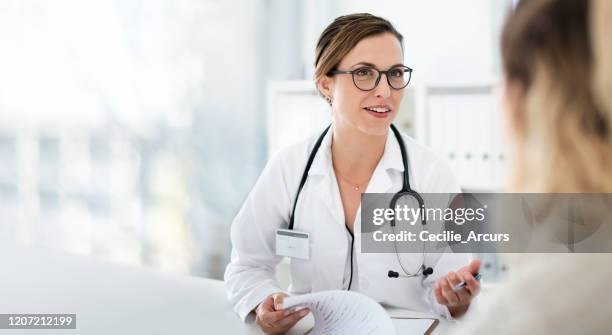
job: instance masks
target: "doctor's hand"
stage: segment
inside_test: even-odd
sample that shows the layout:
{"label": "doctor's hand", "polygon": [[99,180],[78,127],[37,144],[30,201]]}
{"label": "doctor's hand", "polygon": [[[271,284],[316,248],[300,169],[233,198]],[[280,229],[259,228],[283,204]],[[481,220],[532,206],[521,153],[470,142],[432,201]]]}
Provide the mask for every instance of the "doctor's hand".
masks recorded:
{"label": "doctor's hand", "polygon": [[[473,277],[479,273],[480,264],[480,260],[473,260],[469,265],[461,268],[456,272],[449,272],[446,276],[439,279],[434,285],[434,291],[435,297],[438,303],[447,306],[452,316],[456,318],[462,316],[467,310],[472,299],[480,293],[480,282]],[[463,281],[467,284],[455,293],[452,288]]]}
{"label": "doctor's hand", "polygon": [[300,320],[309,313],[309,309],[302,309],[295,311],[291,309],[281,309],[280,306],[284,298],[288,296],[286,293],[276,293],[267,297],[264,301],[259,304],[255,311],[256,315],[256,322],[262,330],[264,332],[268,334],[284,334]]}

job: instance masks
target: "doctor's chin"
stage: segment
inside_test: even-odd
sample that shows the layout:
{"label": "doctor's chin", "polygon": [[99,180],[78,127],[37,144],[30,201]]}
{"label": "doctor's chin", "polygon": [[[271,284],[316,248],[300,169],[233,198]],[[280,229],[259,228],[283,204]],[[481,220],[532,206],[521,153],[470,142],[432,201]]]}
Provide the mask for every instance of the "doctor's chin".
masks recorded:
{"label": "doctor's chin", "polygon": [[7,334],[308,334],[312,335],[513,334],[609,334],[612,324],[612,0],[522,0],[426,1],[300,0],[68,1],[2,0],[0,9],[0,335]]}

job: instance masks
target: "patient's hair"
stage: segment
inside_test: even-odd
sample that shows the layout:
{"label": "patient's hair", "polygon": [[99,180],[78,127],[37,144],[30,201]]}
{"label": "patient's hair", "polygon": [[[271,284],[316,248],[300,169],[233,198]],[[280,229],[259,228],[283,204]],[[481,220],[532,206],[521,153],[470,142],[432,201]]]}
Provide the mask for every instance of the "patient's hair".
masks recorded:
{"label": "patient's hair", "polygon": [[511,185],[513,191],[534,192],[612,192],[612,19],[612,0],[522,0],[506,22],[503,32],[501,45],[504,71],[508,85],[520,87],[520,98],[516,99],[510,117],[515,125],[516,147]]}
{"label": "patient's hair", "polygon": [[315,68],[314,79],[315,83],[324,76],[329,74],[330,71],[334,70],[344,57],[362,40],[368,37],[385,33],[391,33],[398,39],[403,49],[403,37],[394,27],[389,21],[383,18],[366,13],[357,13],[338,17],[323,31],[318,40],[315,53]]}

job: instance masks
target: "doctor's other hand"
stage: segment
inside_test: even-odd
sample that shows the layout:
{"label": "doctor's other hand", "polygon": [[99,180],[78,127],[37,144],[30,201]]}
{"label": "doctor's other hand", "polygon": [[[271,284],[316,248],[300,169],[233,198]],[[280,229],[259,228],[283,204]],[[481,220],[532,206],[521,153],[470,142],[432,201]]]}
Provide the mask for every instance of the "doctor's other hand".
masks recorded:
{"label": "doctor's other hand", "polygon": [[256,322],[263,332],[269,334],[284,334],[300,320],[309,313],[309,309],[302,309],[295,311],[291,309],[281,309],[280,305],[285,297],[289,297],[286,293],[279,292],[271,295],[264,299],[258,306],[255,311],[256,315]]}
{"label": "doctor's other hand", "polygon": [[[456,318],[462,316],[467,310],[472,299],[480,293],[480,282],[473,277],[479,273],[480,264],[480,260],[473,260],[469,265],[461,268],[456,272],[450,272],[445,276],[437,280],[434,286],[434,291],[435,297],[438,303],[447,306],[452,316]],[[453,287],[461,283],[462,281],[466,283],[466,286],[456,292],[453,291]]]}

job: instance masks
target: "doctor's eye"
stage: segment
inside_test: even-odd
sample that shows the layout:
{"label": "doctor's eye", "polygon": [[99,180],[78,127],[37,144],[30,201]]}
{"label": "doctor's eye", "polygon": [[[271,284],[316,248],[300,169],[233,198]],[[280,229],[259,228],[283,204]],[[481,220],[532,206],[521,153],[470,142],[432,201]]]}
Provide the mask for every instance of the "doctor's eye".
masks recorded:
{"label": "doctor's eye", "polygon": [[402,68],[393,68],[388,71],[389,76],[393,78],[401,78],[404,76],[405,72],[406,71]]}
{"label": "doctor's eye", "polygon": [[374,76],[375,70],[369,67],[363,67],[354,71],[354,75],[358,77],[370,77]]}

